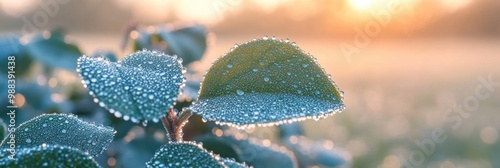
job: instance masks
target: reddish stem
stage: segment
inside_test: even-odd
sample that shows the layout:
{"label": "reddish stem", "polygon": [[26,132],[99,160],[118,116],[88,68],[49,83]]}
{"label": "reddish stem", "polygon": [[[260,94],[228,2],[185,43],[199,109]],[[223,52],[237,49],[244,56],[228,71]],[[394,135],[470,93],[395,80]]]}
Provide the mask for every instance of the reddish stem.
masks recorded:
{"label": "reddish stem", "polygon": [[178,141],[176,142],[182,141],[182,129],[185,124],[188,120],[191,115],[189,111],[185,109],[178,115],[176,110],[175,110],[171,108],[164,117],[161,118],[162,122],[167,133],[167,137],[168,137],[170,141]]}

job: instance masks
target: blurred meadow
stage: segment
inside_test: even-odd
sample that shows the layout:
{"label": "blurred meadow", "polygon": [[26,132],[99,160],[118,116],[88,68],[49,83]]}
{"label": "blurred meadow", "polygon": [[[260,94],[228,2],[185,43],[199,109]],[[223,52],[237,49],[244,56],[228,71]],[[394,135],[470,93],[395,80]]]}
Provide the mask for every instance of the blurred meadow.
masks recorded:
{"label": "blurred meadow", "polygon": [[[265,36],[288,39],[315,57],[344,93],[346,108],[343,112],[318,121],[308,120],[301,123],[305,136],[314,141],[324,141],[323,148],[338,148],[347,151],[350,167],[410,168],[415,167],[448,168],[500,168],[500,1],[494,0],[343,0],[339,1],[277,0],[206,0],[202,1],[146,0],[142,1],[122,0],[105,1],[101,0],[76,1],[66,0],[0,0],[0,34],[8,37],[20,35],[21,44],[32,33],[46,35],[49,30],[61,29],[65,31],[64,41],[77,45],[81,52],[89,56],[99,51],[111,51],[119,59],[130,53],[131,43],[124,42],[129,37],[133,40],[140,36],[136,30],[128,31],[134,24],[148,31],[155,32],[159,24],[170,30],[191,25],[201,25],[207,29],[207,48],[202,59],[187,65],[194,77],[201,78],[212,63],[236,44]],[[77,74],[68,70],[55,69],[48,74],[39,64],[33,64],[26,77],[18,80],[33,81],[27,86],[17,86],[26,88],[41,87],[48,89],[21,92],[19,103],[22,111],[18,119],[18,124],[42,113],[75,113],[87,120],[110,125],[119,121],[99,106],[83,110],[74,108],[90,108],[71,104],[83,104],[88,98]],[[117,138],[127,143],[134,143],[134,138],[143,138],[146,133],[155,136],[151,141],[164,138],[162,133],[130,123],[120,123],[127,127],[123,133],[119,128]],[[266,127],[243,131],[262,141],[263,146],[273,143],[280,145],[278,127]],[[104,166],[123,167],[127,160],[105,158],[98,161]],[[52,6],[45,18],[36,14],[46,11],[46,4],[56,2],[57,9]],[[134,149],[121,149],[129,153],[147,149],[138,144]],[[76,98],[70,93],[75,90],[83,92],[84,98]],[[46,107],[37,100],[51,101],[50,107]],[[7,57],[2,55],[2,70]],[[0,51],[11,46],[3,45]],[[113,143],[110,149],[119,148]],[[109,150],[105,155],[114,156]],[[6,98],[2,90],[2,102]],[[92,111],[91,115],[80,111]]]}

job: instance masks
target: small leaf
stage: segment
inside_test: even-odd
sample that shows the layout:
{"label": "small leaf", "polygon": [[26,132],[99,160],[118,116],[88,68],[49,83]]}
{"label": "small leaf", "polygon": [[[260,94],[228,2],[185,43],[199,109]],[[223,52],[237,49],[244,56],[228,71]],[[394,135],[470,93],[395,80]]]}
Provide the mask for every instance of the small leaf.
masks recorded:
{"label": "small leaf", "polygon": [[192,26],[172,31],[167,31],[163,29],[160,30],[160,37],[167,42],[167,50],[169,54],[176,54],[184,60],[182,65],[186,65],[190,63],[195,61],[200,60],[205,52],[207,45],[206,35],[207,35],[206,29],[202,26]]}
{"label": "small leaf", "polygon": [[265,38],[248,42],[235,47],[226,55],[216,61],[208,71],[202,84],[198,101],[193,104],[191,110],[195,113],[202,115],[205,120],[215,121],[220,124],[230,125],[242,128],[276,125],[288,122],[303,120],[307,118],[319,119],[331,115],[344,109],[343,96],[335,84],[319,65],[314,58],[297,47],[293,42]]}
{"label": "small leaf", "polygon": [[221,160],[225,166],[227,166],[229,168],[247,168],[250,166],[248,166],[244,163],[240,163],[234,160],[235,159],[225,158],[221,158]]}
{"label": "small leaf", "polygon": [[74,71],[77,66],[76,61],[82,54],[78,47],[65,41],[65,36],[62,31],[50,31],[50,37],[46,38],[41,35],[36,36],[25,46],[30,56],[49,67],[54,67],[61,68],[65,69],[69,71]]}
{"label": "small leaf", "polygon": [[3,149],[0,153],[0,167],[20,167],[24,168],[53,167],[75,167],[96,168],[100,167],[93,159],[93,158],[86,153],[82,152],[78,149],[64,146],[52,145],[48,145],[44,144],[42,145],[29,148],[23,148],[15,151],[15,155],[13,157],[11,154],[11,149]]}
{"label": "small leaf", "polygon": [[[28,121],[20,125],[10,134],[14,134],[16,142],[16,148],[27,148],[45,144],[69,146],[88,153],[93,156],[102,153],[113,139],[114,131],[111,127],[98,126],[83,121],[72,115],[60,114],[44,114]],[[1,148],[9,148],[9,138],[5,138],[0,145]]]}
{"label": "small leaf", "polygon": [[143,50],[132,54],[117,62],[112,62],[100,57],[96,58],[84,56],[78,60],[78,71],[83,80],[84,86],[88,88],[91,95],[95,97],[94,101],[112,113],[117,117],[123,117],[124,120],[131,120],[136,123],[142,120],[152,120],[156,122],[172,107],[177,99],[182,84],[184,80],[182,71],[184,71],[176,56],[169,56],[159,52]]}
{"label": "small leaf", "polygon": [[178,167],[221,167],[225,167],[219,162],[219,158],[215,156],[211,153],[204,149],[200,145],[193,142],[173,142],[171,141],[164,145],[157,151],[152,159],[148,162],[146,164],[148,168],[155,168]]}

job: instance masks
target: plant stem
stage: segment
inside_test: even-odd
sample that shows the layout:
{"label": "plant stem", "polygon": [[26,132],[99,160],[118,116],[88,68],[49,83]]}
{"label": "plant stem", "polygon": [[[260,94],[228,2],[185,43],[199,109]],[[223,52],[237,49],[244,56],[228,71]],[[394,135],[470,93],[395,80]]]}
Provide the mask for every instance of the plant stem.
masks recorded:
{"label": "plant stem", "polygon": [[175,110],[172,107],[166,114],[165,116],[161,118],[161,120],[163,124],[166,131],[167,137],[168,137],[170,141],[175,141],[179,142],[182,141],[182,137],[183,133],[182,134],[182,129],[187,122],[191,114],[187,109],[184,109],[179,113]]}

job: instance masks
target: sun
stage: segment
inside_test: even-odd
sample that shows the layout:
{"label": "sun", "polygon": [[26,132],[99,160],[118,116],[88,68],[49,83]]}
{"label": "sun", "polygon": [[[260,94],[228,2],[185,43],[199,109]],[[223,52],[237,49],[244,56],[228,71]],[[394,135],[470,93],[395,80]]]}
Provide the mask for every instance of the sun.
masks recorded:
{"label": "sun", "polygon": [[348,0],[348,3],[354,8],[360,10],[364,10],[369,8],[373,5],[375,0]]}

